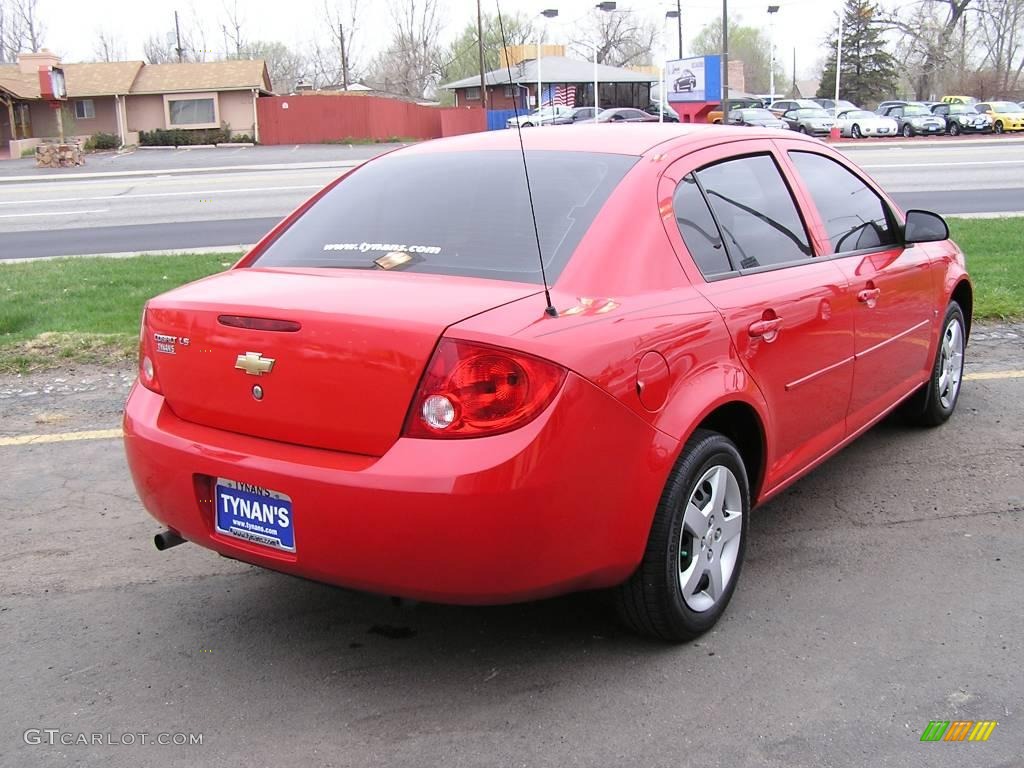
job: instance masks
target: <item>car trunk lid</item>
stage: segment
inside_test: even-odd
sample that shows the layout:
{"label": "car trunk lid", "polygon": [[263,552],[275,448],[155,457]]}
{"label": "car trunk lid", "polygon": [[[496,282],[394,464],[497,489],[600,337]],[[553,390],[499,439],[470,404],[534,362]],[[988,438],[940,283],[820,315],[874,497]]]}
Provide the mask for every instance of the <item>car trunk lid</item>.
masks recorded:
{"label": "car trunk lid", "polygon": [[235,269],[182,287],[149,302],[144,330],[160,388],[173,412],[182,419],[220,429],[279,441],[375,456],[382,455],[398,437],[416,387],[438,339],[449,325],[493,308],[538,293],[537,285],[475,278],[343,269]]}

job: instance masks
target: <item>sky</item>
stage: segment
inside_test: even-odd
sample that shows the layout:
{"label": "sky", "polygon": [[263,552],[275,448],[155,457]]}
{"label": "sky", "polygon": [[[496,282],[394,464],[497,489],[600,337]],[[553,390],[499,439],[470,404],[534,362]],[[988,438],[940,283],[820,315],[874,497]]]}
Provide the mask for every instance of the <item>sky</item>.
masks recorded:
{"label": "sky", "polygon": [[[234,0],[181,0],[177,3],[141,3],[136,0],[93,0],[84,4],[79,0],[38,0],[39,15],[46,27],[45,44],[69,62],[92,59],[99,29],[113,35],[130,59],[143,59],[142,46],[149,34],[168,34],[173,28],[173,13],[176,8],[183,18],[202,18],[209,48],[221,50],[225,47],[221,26],[225,18],[224,5]],[[823,54],[821,43],[834,21],[841,0],[772,0],[781,6],[775,18],[776,54],[787,74],[791,69],[794,46],[797,51],[797,77],[811,77]],[[249,39],[275,39],[299,49],[312,47],[314,38],[327,39],[323,0],[240,0],[238,4],[244,21],[243,34]],[[520,12],[533,17],[545,8],[558,8],[559,17],[545,21],[545,41],[552,43],[567,43],[577,23],[589,13],[598,0],[501,0],[502,13]],[[358,60],[365,62],[386,44],[390,32],[388,0],[359,0],[360,22],[356,43]],[[662,20],[665,42],[674,59],[677,45],[674,20],[665,22],[665,11],[675,8],[675,0],[619,0],[618,9],[633,11],[655,21]],[[721,15],[722,7],[720,0],[682,0],[684,56],[691,40],[707,22]],[[476,13],[476,0],[441,0],[446,21],[443,40],[450,41]],[[767,9],[770,0],[729,0],[729,14],[747,24],[769,29]],[[496,0],[483,0],[484,12],[493,11]],[[344,6],[349,0],[327,0]]]}

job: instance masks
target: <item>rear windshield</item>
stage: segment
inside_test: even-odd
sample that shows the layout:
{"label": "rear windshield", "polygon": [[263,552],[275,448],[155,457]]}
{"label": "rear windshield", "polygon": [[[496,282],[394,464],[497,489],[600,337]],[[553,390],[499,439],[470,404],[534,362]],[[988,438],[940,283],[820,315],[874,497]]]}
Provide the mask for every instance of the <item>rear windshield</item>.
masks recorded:
{"label": "rear windshield", "polygon": [[[541,275],[521,152],[506,150],[388,155],[354,170],[292,224],[255,260],[254,267],[392,268],[412,272],[492,278],[541,283]],[[555,280],[613,189],[638,160],[635,156],[577,152],[529,151],[527,159],[545,267],[549,281]]]}

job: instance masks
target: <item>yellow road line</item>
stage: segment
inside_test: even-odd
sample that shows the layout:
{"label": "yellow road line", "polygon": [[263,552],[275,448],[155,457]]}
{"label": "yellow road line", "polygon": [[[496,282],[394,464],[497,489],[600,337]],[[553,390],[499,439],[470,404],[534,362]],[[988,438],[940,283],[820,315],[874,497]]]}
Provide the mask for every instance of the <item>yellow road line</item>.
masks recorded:
{"label": "yellow road line", "polygon": [[969,373],[965,374],[963,378],[970,381],[1024,378],[1024,370],[1012,370],[1008,371],[980,372]]}
{"label": "yellow road line", "polygon": [[[122,437],[122,429],[115,429],[95,430],[49,434],[30,434],[8,437],[0,437],[0,447],[43,444],[61,442],[102,439],[113,439]],[[1011,370],[1007,371],[981,372],[968,373],[964,375],[964,380],[972,381],[987,380],[998,380],[1024,378],[1024,370]]]}
{"label": "yellow road line", "polygon": [[119,429],[94,430],[51,434],[29,434],[10,437],[0,437],[0,447],[9,446],[31,445],[48,443],[85,440],[121,438],[123,430]]}

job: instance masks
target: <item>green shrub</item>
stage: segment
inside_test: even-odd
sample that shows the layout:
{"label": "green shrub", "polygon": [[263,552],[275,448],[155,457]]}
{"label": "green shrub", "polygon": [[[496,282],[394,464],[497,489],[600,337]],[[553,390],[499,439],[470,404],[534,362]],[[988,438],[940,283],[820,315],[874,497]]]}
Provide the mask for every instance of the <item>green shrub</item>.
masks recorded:
{"label": "green shrub", "polygon": [[152,131],[141,131],[139,140],[141,146],[188,146],[223,143],[231,140],[229,131],[224,129],[157,129]]}
{"label": "green shrub", "polygon": [[120,140],[116,135],[104,132],[100,132],[93,135],[85,142],[84,147],[85,151],[113,150],[120,147]]}

